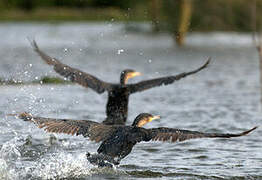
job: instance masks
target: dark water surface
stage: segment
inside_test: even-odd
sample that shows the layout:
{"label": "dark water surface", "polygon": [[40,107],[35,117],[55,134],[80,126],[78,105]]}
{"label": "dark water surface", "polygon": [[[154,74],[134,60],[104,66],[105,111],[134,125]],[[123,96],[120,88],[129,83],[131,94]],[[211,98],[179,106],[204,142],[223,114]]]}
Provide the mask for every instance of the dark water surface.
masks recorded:
{"label": "dark water surface", "polygon": [[[0,77],[8,79],[13,78],[19,80],[31,81],[36,80],[46,75],[51,76],[58,76],[52,69],[41,61],[39,57],[35,54],[26,38],[36,39],[40,47],[51,55],[61,59],[65,63],[95,75],[103,80],[111,82],[118,82],[120,72],[125,68],[131,68],[143,73],[143,76],[134,79],[130,82],[136,82],[140,80],[179,73],[190,70],[203,64],[207,57],[211,56],[213,60],[209,68],[193,76],[189,77],[169,86],[156,88],[146,92],[134,94],[130,98],[128,124],[132,122],[136,115],[142,112],[147,112],[161,115],[162,119],[149,123],[146,128],[164,126],[208,132],[230,132],[235,133],[261,124],[259,76],[257,54],[251,43],[251,36],[247,34],[221,33],[214,33],[192,34],[187,38],[187,47],[179,48],[174,46],[170,37],[164,33],[160,35],[126,32],[123,24],[102,23],[83,24],[79,23],[55,24],[22,24],[2,23],[0,27]],[[107,94],[99,95],[90,89],[86,89],[75,84],[65,85],[34,85],[0,86],[0,179],[59,179],[64,178],[73,179],[153,179],[157,178],[168,179],[262,179],[262,132],[261,127],[254,132],[247,136],[233,139],[198,139],[174,144],[157,142],[141,143],[135,146],[131,154],[122,161],[120,166],[113,169],[99,169],[86,162],[85,151],[96,152],[98,145],[81,137],[48,134],[34,125],[5,115],[9,113],[26,111],[40,116],[61,118],[86,119],[101,121],[105,118],[105,107]],[[146,29],[147,25],[141,25],[142,29]]]}

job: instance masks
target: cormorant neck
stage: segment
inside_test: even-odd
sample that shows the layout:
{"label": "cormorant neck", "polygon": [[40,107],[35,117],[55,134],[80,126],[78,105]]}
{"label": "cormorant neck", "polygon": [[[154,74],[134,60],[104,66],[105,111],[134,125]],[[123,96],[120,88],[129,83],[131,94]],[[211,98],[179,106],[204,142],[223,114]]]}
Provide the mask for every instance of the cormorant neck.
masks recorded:
{"label": "cormorant neck", "polygon": [[138,124],[138,123],[135,119],[132,125],[134,127],[139,127],[137,126]]}
{"label": "cormorant neck", "polygon": [[126,73],[122,72],[120,78],[120,83],[121,85],[125,85],[126,84],[128,79],[127,80],[127,76]]}
{"label": "cormorant neck", "polygon": [[140,115],[139,117],[138,115],[133,122],[132,126],[135,127],[140,127],[138,126],[141,119]]}

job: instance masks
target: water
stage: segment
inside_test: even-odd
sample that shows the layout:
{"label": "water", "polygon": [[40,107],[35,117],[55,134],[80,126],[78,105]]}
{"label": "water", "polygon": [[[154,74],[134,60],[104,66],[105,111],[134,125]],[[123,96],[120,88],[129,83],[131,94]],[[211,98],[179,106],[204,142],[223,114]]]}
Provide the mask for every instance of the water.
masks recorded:
{"label": "water", "polygon": [[[131,123],[137,114],[144,112],[161,115],[162,119],[149,123],[145,128],[164,126],[208,132],[239,132],[261,124],[259,75],[257,55],[249,34],[221,33],[199,33],[191,34],[187,40],[187,47],[181,48],[174,46],[171,38],[166,34],[159,35],[130,32],[125,31],[125,24],[96,23],[34,24],[28,23],[1,23],[0,28],[1,39],[0,44],[0,77],[8,79],[13,78],[17,80],[32,81],[46,75],[53,76],[58,76],[48,65],[44,64],[32,49],[27,39],[36,39],[41,49],[65,63],[95,75],[101,79],[111,82],[118,82],[121,69],[130,68],[142,72],[143,76],[135,78],[130,82],[136,82],[145,79],[175,74],[193,69],[203,64],[207,57],[212,56],[212,61],[209,67],[198,74],[179,81],[170,86],[155,88],[146,92],[134,94],[130,98],[128,123]],[[74,137],[66,135],[48,134],[34,125],[5,115],[9,113],[27,111],[39,116],[60,118],[87,119],[101,122],[105,117],[106,94],[98,95],[90,89],[86,89],[75,84],[64,85],[36,85],[0,86],[0,179],[60,179],[64,178],[73,179],[153,179],[157,178],[170,179],[262,179],[262,153],[261,149],[262,133],[261,127],[248,136],[232,139],[198,139],[174,144],[157,142],[141,143],[135,146],[131,154],[121,161],[121,165],[113,169],[99,169],[88,163],[85,158],[85,152],[95,152],[99,145],[81,137]]]}

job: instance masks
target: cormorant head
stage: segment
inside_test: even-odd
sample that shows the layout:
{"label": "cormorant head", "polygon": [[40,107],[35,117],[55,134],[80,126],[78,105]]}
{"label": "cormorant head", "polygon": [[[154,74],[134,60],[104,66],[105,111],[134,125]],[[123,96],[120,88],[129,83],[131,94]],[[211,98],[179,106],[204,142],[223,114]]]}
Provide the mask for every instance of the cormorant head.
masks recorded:
{"label": "cormorant head", "polygon": [[132,126],[141,127],[147,123],[150,122],[155,119],[160,119],[160,116],[159,115],[155,116],[152,115],[148,113],[142,113],[138,115],[135,119],[132,125]]}
{"label": "cormorant head", "polygon": [[127,69],[123,71],[122,70],[120,77],[120,84],[124,85],[125,84],[127,83],[128,79],[133,78],[133,77],[141,75],[141,73],[139,72],[137,72],[131,69]]}

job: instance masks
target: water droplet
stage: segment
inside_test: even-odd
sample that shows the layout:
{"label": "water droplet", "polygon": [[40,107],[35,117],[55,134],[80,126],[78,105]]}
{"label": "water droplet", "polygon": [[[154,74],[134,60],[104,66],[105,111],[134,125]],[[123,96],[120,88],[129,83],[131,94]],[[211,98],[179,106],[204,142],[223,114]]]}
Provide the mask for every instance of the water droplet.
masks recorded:
{"label": "water droplet", "polygon": [[119,55],[124,52],[124,49],[118,49],[117,54]]}
{"label": "water droplet", "polygon": [[66,48],[64,48],[64,52],[68,52],[68,49]]}
{"label": "water droplet", "polygon": [[148,62],[151,63],[152,61],[152,59],[149,59]]}
{"label": "water droplet", "polygon": [[40,78],[37,76],[36,75],[35,80],[38,80]]}
{"label": "water droplet", "polygon": [[29,67],[32,67],[32,64],[29,64]]}

